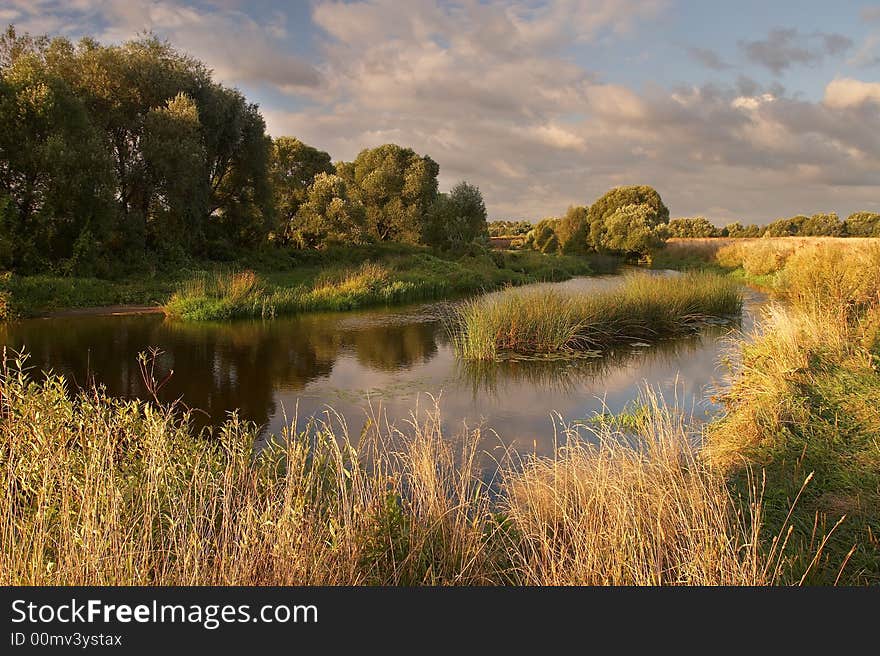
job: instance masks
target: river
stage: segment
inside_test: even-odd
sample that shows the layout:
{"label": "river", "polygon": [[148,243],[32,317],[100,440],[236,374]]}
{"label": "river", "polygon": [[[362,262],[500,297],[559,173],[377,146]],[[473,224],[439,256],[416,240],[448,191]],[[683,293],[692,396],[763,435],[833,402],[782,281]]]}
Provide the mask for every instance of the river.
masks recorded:
{"label": "river", "polygon": [[[73,386],[100,384],[112,395],[144,398],[146,393],[136,354],[151,347],[159,348],[155,377],[161,380],[174,370],[159,395],[164,400],[181,399],[187,406],[201,410],[193,418],[198,424],[217,424],[236,408],[242,418],[259,423],[267,434],[277,433],[296,416],[299,428],[332,408],[357,435],[369,412],[397,423],[407,420],[417,406],[424,408],[439,402],[447,433],[459,432],[464,425],[496,432],[499,445],[546,455],[554,451],[554,415],[566,422],[591,417],[595,412],[623,410],[649,385],[700,421],[717,409],[709,399],[726,372],[720,361],[729,346],[728,335],[735,329],[749,329],[764,298],[745,289],[746,302],[739,326],[710,326],[689,338],[664,340],[652,346],[627,345],[597,359],[545,362],[524,360],[469,366],[457,361],[441,320],[451,307],[445,302],[344,313],[311,314],[267,321],[239,321],[221,324],[184,323],[157,315],[68,317],[26,320],[0,325],[0,343],[17,350],[27,350],[34,371],[50,370],[67,377]],[[621,275],[576,278],[555,287],[587,291],[613,287],[623,279]]]}

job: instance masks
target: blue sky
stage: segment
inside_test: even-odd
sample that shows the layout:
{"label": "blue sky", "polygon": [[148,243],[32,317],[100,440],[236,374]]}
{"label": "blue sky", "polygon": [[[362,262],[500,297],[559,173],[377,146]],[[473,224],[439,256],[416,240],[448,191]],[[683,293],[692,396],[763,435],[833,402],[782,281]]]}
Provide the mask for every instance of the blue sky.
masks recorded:
{"label": "blue sky", "polygon": [[693,0],[476,1],[447,2],[374,0],[296,2],[219,0],[138,2],[131,0],[0,0],[0,19],[29,31],[78,37],[89,33],[106,42],[120,42],[148,29],[205,61],[226,84],[237,86],[261,106],[272,135],[291,134],[330,152],[334,159],[352,159],[360,149],[392,141],[431,155],[441,165],[441,188],[464,178],[482,188],[492,218],[534,218],[561,214],[569,204],[585,204],[616,184],[643,183],[657,186],[675,216],[704,215],[719,223],[735,220],[763,222],[798,212],[880,210],[880,2],[700,2]]}

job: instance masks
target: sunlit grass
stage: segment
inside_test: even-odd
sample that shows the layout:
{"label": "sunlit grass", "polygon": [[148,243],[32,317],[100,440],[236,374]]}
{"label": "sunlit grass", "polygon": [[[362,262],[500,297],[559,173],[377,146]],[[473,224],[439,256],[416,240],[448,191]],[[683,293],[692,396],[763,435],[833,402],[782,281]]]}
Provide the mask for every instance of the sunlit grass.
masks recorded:
{"label": "sunlit grass", "polygon": [[566,446],[550,459],[529,458],[501,466],[493,493],[478,468],[479,433],[464,434],[457,441],[444,435],[438,409],[415,414],[410,425],[393,428],[377,420],[359,439],[349,434],[341,418],[333,416],[304,433],[287,433],[255,456],[256,427],[231,418],[211,436],[195,434],[172,408],[84,393],[72,399],[62,379],[52,377],[39,384],[13,366],[0,377],[0,583],[31,585],[344,585],[625,584],[768,584],[799,580],[801,571],[791,571],[783,542],[770,536],[761,540],[761,490],[743,502],[729,493],[724,480],[692,451],[689,430],[676,414],[655,403],[640,429],[638,451],[605,423],[594,434],[563,427]]}
{"label": "sunlit grass", "polygon": [[621,342],[650,340],[693,332],[708,319],[733,316],[740,311],[742,300],[736,284],[720,276],[704,273],[675,276],[630,275],[618,289],[593,293],[569,293],[551,289],[513,290],[472,300],[461,305],[450,322],[450,329],[457,353],[464,359],[495,359],[501,352],[536,353],[604,349]]}

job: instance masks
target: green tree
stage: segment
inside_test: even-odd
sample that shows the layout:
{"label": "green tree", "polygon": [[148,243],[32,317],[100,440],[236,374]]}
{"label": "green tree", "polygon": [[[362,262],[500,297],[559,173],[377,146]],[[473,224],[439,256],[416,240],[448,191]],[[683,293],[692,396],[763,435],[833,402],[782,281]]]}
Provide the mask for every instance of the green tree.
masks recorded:
{"label": "green tree", "polygon": [[652,211],[648,217],[652,226],[667,222],[669,218],[669,211],[656,190],[646,184],[637,186],[625,186],[617,187],[608,191],[591,205],[589,211],[591,245],[597,250],[604,248],[605,241],[604,236],[607,226],[608,219],[620,208],[630,205],[645,205]]}
{"label": "green tree", "polygon": [[844,234],[854,237],[880,237],[880,214],[874,212],[862,211],[851,213],[844,223]]}
{"label": "green tree", "polygon": [[842,236],[844,229],[843,224],[836,213],[833,212],[829,213],[818,213],[814,214],[800,226],[800,234],[807,236]]}
{"label": "green tree", "polygon": [[726,233],[724,236],[735,238],[760,237],[763,233],[763,229],[759,226],[755,224],[751,224],[747,226],[743,226],[742,222],[734,222],[725,226],[724,230]]}
{"label": "green tree", "polygon": [[479,188],[462,181],[455,186],[448,194],[440,194],[429,209],[424,220],[422,242],[428,245],[451,249],[477,241],[486,241],[488,234],[485,205]]}
{"label": "green tree", "polygon": [[14,32],[7,32],[2,60],[10,63],[3,68],[0,78],[0,197],[5,198],[3,228],[5,238],[16,244],[12,254],[12,268],[39,269],[44,263],[71,257],[73,245],[82,233],[91,226],[93,232],[102,232],[110,219],[112,196],[109,162],[101,135],[91,124],[86,108],[66,82],[47,69],[39,53],[16,44]]}
{"label": "green tree", "polygon": [[590,231],[589,210],[583,206],[570,206],[558,223],[556,230],[561,250],[564,254],[585,254],[590,250],[589,235]]}
{"label": "green tree", "polygon": [[318,173],[334,174],[335,170],[329,154],[307,145],[295,138],[282,136],[272,141],[270,172],[274,202],[274,208],[279,227],[278,232],[284,242],[289,238],[293,220],[300,206],[305,202],[309,189]]}
{"label": "green tree", "polygon": [[428,210],[437,198],[438,192],[437,176],[439,172],[439,166],[429,156],[420,156],[411,149],[392,144],[386,144],[376,148],[363,150],[353,162],[337,164],[337,172],[347,183],[352,198],[361,202],[366,210],[367,225],[373,237],[379,241],[391,241],[418,243],[423,234],[423,222]]}
{"label": "green tree", "polygon": [[316,175],[312,184],[308,189],[305,201],[301,204],[291,224],[290,237],[292,243],[301,248],[321,248],[333,243],[359,243],[365,240],[366,236],[365,210],[359,201],[350,199],[346,181],[336,174],[323,172]]}
{"label": "green tree", "polygon": [[526,221],[496,220],[488,223],[488,231],[490,237],[500,237],[526,235],[534,226],[530,222]]}
{"label": "green tree", "polygon": [[605,250],[642,258],[649,257],[657,250],[663,247],[665,226],[657,222],[657,213],[655,208],[646,204],[630,204],[617,209],[606,221],[602,246]]}
{"label": "green tree", "polygon": [[720,230],[705,217],[694,217],[692,218],[679,218],[671,219],[668,224],[669,237],[684,238],[707,238],[720,236]]}
{"label": "green tree", "polygon": [[149,174],[151,204],[148,210],[148,242],[156,252],[185,254],[203,245],[205,209],[209,194],[208,181],[204,174],[205,151],[201,136],[201,126],[198,109],[191,97],[181,92],[162,106],[151,110],[146,117],[143,148],[145,167]]}
{"label": "green tree", "polygon": [[559,219],[553,218],[545,218],[538,222],[532,230],[527,235],[525,245],[543,253],[548,254],[557,253],[560,249],[560,243],[557,232]]}

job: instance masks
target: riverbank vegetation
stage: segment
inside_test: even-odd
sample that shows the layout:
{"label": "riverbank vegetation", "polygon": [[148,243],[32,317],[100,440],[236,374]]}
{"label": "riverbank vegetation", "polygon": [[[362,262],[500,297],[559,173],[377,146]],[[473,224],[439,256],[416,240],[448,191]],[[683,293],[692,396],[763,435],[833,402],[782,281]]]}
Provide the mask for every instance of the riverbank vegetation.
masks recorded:
{"label": "riverbank vegetation", "polygon": [[232,418],[210,438],[193,434],[180,414],[170,408],[82,393],[73,399],[59,378],[37,383],[13,366],[2,377],[0,492],[0,581],[4,584],[282,585],[301,584],[478,585],[495,584],[732,584],[755,585],[799,581],[803,572],[789,568],[791,556],[783,540],[762,534],[760,494],[742,502],[728,491],[723,478],[694,456],[685,424],[660,408],[642,432],[644,450],[631,450],[607,425],[588,441],[569,428],[569,445],[552,458],[505,464],[496,474],[494,495],[479,471],[477,434],[467,434],[457,441],[443,435],[438,411],[414,418],[413,426],[401,432],[374,422],[367,434],[354,442],[337,421],[318,425],[310,434],[290,434],[253,456],[257,429]]}
{"label": "riverbank vegetation", "polygon": [[275,272],[262,277],[251,271],[207,273],[182,282],[163,307],[167,315],[189,320],[220,320],[245,317],[265,318],[308,311],[337,311],[434,299],[494,289],[501,286],[565,280],[574,276],[606,272],[617,265],[615,261],[599,257],[579,257],[549,258],[536,253],[479,253],[454,259],[441,258],[426,252],[413,252],[376,261],[368,260],[356,265],[335,265],[311,271],[294,270],[288,274]]}
{"label": "riverbank vegetation", "polygon": [[[232,418],[211,433],[196,432],[182,408],[108,398],[99,391],[74,394],[59,377],[36,382],[21,364],[7,363],[0,379],[0,533],[3,583],[40,584],[735,584],[862,584],[879,582],[880,424],[879,258],[867,251],[857,263],[831,243],[808,255],[787,258],[786,306],[772,306],[756,333],[732,346],[736,364],[719,393],[723,414],[703,427],[691,425],[681,413],[645,396],[637,412],[558,427],[560,449],[549,459],[521,454],[483,471],[477,434],[443,435],[437,411],[415,417],[412,425],[388,426],[375,416],[362,436],[347,435],[340,418],[316,423],[304,433],[288,433],[254,455],[259,429]],[[638,284],[670,284],[693,276],[659,277]],[[712,286],[731,281],[713,277]]]}
{"label": "riverbank vegetation", "polygon": [[[793,544],[807,545],[841,518],[845,517],[812,572],[816,582],[830,583],[841,561],[849,560],[848,568],[871,582],[880,583],[880,441],[880,405],[880,242],[867,241],[855,244],[837,240],[810,241],[780,255],[774,268],[771,289],[786,302],[770,310],[756,333],[740,347],[741,367],[721,396],[727,412],[708,432],[708,453],[718,465],[734,473],[734,480],[744,484],[743,463],[761,463],[773,485],[766,499],[769,530],[791,520]],[[798,492],[798,477],[811,472],[815,480],[804,491],[797,509],[790,516],[785,506]]]}
{"label": "riverbank vegetation", "polygon": [[450,320],[450,330],[458,356],[470,360],[496,359],[504,353],[544,354],[604,350],[616,344],[648,341],[695,332],[707,321],[733,317],[741,310],[742,299],[735,283],[720,276],[700,273],[677,276],[630,275],[619,289],[595,293],[568,293],[552,289],[512,290],[471,300],[459,306]]}

